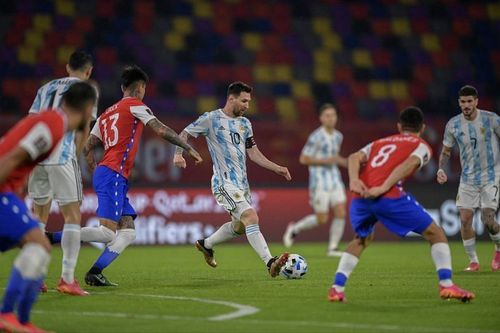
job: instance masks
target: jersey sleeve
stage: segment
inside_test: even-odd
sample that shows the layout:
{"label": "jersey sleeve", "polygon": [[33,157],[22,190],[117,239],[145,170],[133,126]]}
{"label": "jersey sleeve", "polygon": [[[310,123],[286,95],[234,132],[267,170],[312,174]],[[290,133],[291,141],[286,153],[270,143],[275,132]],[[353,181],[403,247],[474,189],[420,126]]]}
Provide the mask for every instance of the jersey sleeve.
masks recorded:
{"label": "jersey sleeve", "polygon": [[157,119],[156,118],[150,109],[145,105],[139,105],[137,106],[131,106],[130,108],[130,112],[145,125],[150,121],[153,119]]}
{"label": "jersey sleeve", "polygon": [[92,117],[91,119],[92,121],[97,119],[98,108],[99,94],[99,90],[96,86],[92,85],[95,90],[96,94],[96,101],[92,111]]}
{"label": "jersey sleeve", "polygon": [[48,125],[43,122],[38,122],[20,141],[19,146],[25,150],[30,156],[32,160],[36,160],[39,156],[49,151],[53,145],[53,141],[51,131]]}
{"label": "jersey sleeve", "polygon": [[456,141],[454,136],[453,133],[451,122],[448,122],[445,128],[445,130],[443,140],[443,145],[447,147],[451,148],[455,145],[455,141]]}
{"label": "jersey sleeve", "polygon": [[373,143],[370,143],[368,144],[361,149],[359,151],[365,154],[367,158],[369,157],[372,147]]}
{"label": "jersey sleeve", "polygon": [[42,92],[43,87],[38,89],[36,96],[32,105],[29,110],[29,114],[34,114],[39,113],[41,108]]}
{"label": "jersey sleeve", "polygon": [[494,114],[492,124],[493,122],[493,130],[496,135],[500,138],[500,116],[498,114]]}
{"label": "jersey sleeve", "polygon": [[420,168],[427,164],[430,160],[432,152],[431,151],[429,147],[429,146],[422,142],[418,145],[418,147],[409,155],[411,156],[415,156],[419,158],[420,160]]}
{"label": "jersey sleeve", "polygon": [[192,136],[194,137],[198,137],[199,135],[206,136],[208,135],[210,126],[210,114],[211,113],[207,112],[202,115],[195,121],[186,127],[184,130]]}
{"label": "jersey sleeve", "polygon": [[245,126],[245,148],[248,149],[252,148],[252,147],[256,146],[256,142],[254,138],[253,129],[251,123],[248,119],[246,119]]}
{"label": "jersey sleeve", "polygon": [[313,134],[311,134],[308,138],[308,139],[302,150],[301,155],[309,156],[310,157],[314,157],[316,151],[316,147],[317,141],[316,136]]}
{"label": "jersey sleeve", "polygon": [[90,133],[91,134],[97,137],[102,141],[102,137],[99,126],[100,116],[95,123]]}

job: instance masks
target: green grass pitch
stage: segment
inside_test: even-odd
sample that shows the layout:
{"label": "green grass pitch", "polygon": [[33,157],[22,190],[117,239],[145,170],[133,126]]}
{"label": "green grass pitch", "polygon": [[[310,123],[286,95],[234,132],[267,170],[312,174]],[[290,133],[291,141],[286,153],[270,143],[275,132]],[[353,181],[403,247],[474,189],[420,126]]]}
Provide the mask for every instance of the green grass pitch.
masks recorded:
{"label": "green grass pitch", "polygon": [[[489,266],[492,254],[492,245],[488,242],[479,243],[478,251],[482,264],[482,272],[474,273],[461,272],[467,262],[461,243],[452,243],[453,264],[455,269],[454,282],[475,292],[477,299],[468,305],[457,301],[444,301],[438,298],[437,279],[430,256],[429,246],[423,242],[374,243],[368,248],[346,287],[347,304],[328,303],[326,295],[339,258],[327,258],[325,254],[326,244],[297,244],[292,252],[305,256],[309,265],[309,272],[303,280],[271,279],[264,266],[248,244],[229,244],[216,247],[216,255],[219,266],[215,269],[208,267],[193,246],[131,247],[106,271],[106,275],[120,286],[115,288],[85,288],[92,294],[86,298],[61,295],[53,291],[60,273],[61,249],[54,250],[47,283],[51,292],[40,296],[34,310],[33,322],[44,328],[60,332],[319,332],[500,332],[500,272],[492,273]],[[78,266],[77,277],[82,282],[84,274],[99,254],[99,250],[83,246]],[[0,256],[0,287],[5,286],[17,249]],[[270,244],[274,254],[283,250],[282,245]],[[247,310],[259,311],[245,316]]]}

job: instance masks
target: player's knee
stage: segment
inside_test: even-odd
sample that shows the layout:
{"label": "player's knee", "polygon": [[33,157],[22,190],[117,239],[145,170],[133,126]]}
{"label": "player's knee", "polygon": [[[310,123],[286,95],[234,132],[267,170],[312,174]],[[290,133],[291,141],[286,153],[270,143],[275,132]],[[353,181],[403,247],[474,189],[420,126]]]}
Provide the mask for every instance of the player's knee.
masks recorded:
{"label": "player's knee", "polygon": [[318,223],[320,224],[324,224],[327,223],[328,219],[328,214],[322,213],[318,213],[320,214],[316,214],[316,218]]}
{"label": "player's knee", "polygon": [[[99,227],[102,233],[104,242],[107,243],[112,242],[115,236],[115,232],[112,230],[104,226],[101,226]],[[135,233],[135,230],[134,231]]]}
{"label": "player's knee", "polygon": [[136,233],[135,229],[127,229],[125,230],[121,230],[121,233],[126,240],[129,244],[134,242],[136,238]]}
{"label": "player's knee", "polygon": [[259,219],[257,214],[253,209],[249,209],[242,214],[240,218],[241,222],[246,226],[247,226],[260,223],[259,222]]}

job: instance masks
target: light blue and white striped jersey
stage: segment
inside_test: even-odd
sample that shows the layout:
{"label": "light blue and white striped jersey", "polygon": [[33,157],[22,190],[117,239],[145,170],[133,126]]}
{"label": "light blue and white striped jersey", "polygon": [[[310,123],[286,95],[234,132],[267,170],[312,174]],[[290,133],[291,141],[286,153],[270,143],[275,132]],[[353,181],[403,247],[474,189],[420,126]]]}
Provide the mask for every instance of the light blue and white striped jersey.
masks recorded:
{"label": "light blue and white striped jersey", "polygon": [[242,190],[249,190],[249,186],[247,178],[246,161],[246,146],[247,140],[253,138],[253,132],[251,124],[247,118],[243,117],[232,118],[226,115],[221,108],[213,111],[205,113],[194,122],[185,128],[186,132],[195,137],[201,135],[205,136],[213,164],[212,188],[215,192],[219,186],[229,183]]}
{"label": "light blue and white striped jersey", "polygon": [[471,121],[466,120],[462,113],[448,120],[444,134],[443,145],[451,148],[457,143],[458,145],[462,170],[461,177],[461,182],[470,185],[485,185],[491,183],[498,183],[500,180],[500,117],[494,113],[478,109],[477,115],[475,119]]}
{"label": "light blue and white striped jersey", "polygon": [[[28,113],[38,113],[49,108],[58,109],[61,102],[62,94],[74,83],[82,80],[76,77],[66,77],[64,78],[56,79],[49,82],[42,86],[38,91],[34,101]],[[51,155],[51,156],[39,164],[46,165],[62,165],[71,159],[76,159],[75,131],[73,131],[65,134],[65,135]],[[96,119],[97,113],[97,103],[93,111],[93,119]]]}
{"label": "light blue and white striped jersey", "polygon": [[[311,133],[303,149],[301,154],[311,157],[321,159],[326,159],[334,156],[340,153],[341,146],[343,139],[342,133],[335,129],[330,135],[322,126]],[[327,191],[331,191],[339,187],[345,188],[344,186],[339,169],[336,165],[309,165],[309,187],[311,191],[318,190]]]}

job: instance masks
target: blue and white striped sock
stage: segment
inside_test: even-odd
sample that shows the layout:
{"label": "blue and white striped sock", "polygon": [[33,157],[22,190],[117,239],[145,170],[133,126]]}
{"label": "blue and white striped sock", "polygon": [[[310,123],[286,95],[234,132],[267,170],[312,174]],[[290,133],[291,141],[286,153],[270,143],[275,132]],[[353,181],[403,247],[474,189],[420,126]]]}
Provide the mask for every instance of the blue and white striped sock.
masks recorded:
{"label": "blue and white striped sock", "polygon": [[267,266],[268,261],[272,258],[267,244],[261,232],[260,233],[260,228],[258,224],[247,225],[245,229],[247,238],[249,242],[253,249],[254,249],[264,262]]}

